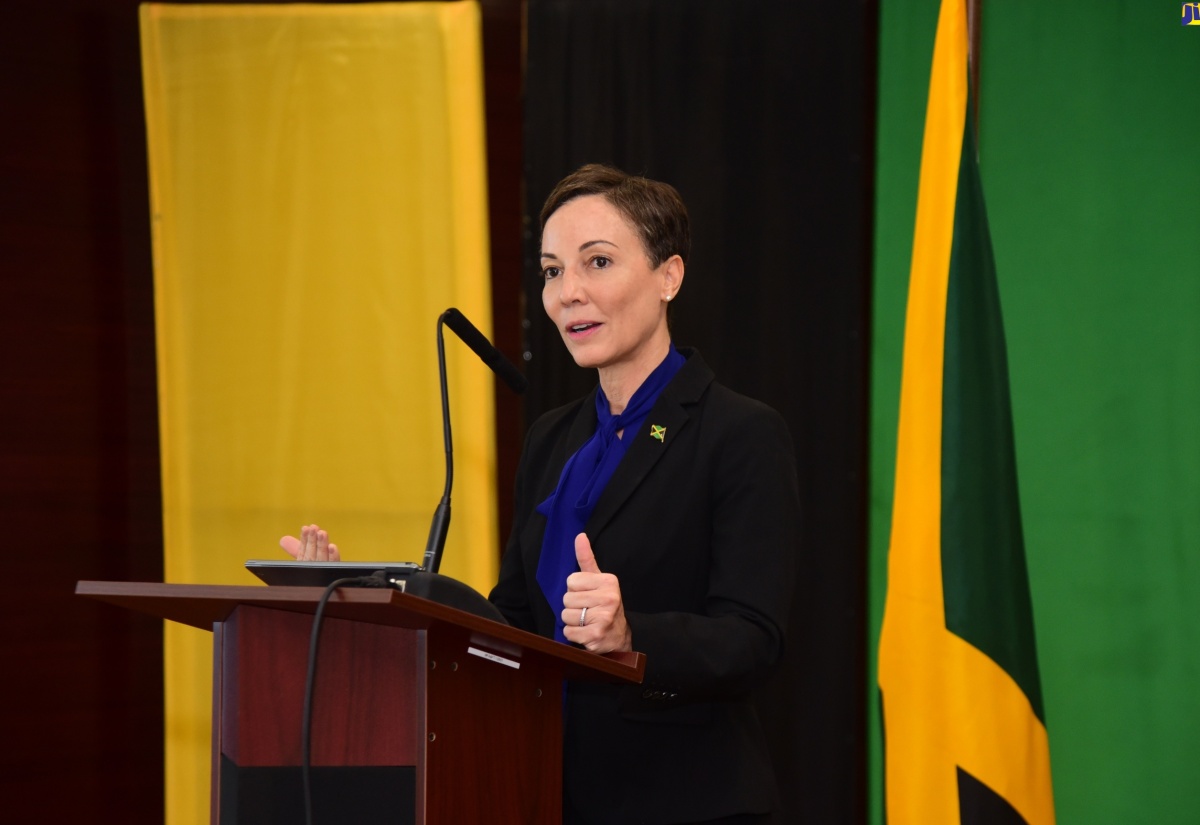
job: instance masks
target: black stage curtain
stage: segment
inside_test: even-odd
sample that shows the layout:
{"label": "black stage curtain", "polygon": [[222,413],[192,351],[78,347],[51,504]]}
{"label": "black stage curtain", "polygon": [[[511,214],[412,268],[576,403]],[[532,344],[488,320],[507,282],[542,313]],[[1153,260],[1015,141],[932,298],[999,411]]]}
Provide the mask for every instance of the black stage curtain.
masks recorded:
{"label": "black stage curtain", "polygon": [[589,391],[596,377],[574,366],[542,311],[537,263],[540,203],[558,178],[585,162],[600,161],[676,185],[688,205],[694,226],[687,280],[674,311],[673,340],[698,347],[724,384],[772,405],[787,418],[795,439],[806,519],[801,571],[785,666],[759,699],[775,755],[785,810],[779,822],[865,822],[866,598],[866,449],[877,1],[823,5],[767,0],[529,0],[525,114],[525,250],[527,419]]}

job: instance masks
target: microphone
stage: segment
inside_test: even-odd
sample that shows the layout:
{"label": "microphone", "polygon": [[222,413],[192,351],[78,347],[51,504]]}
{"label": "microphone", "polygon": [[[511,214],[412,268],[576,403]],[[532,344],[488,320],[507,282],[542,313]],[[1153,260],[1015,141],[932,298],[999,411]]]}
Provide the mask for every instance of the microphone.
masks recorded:
{"label": "microphone", "polygon": [[423,570],[436,574],[439,568],[450,521],[451,512],[450,497],[453,479],[452,442],[444,348],[443,323],[447,326],[465,343],[501,378],[517,393],[522,393],[527,387],[527,380],[506,357],[495,348],[479,330],[456,308],[449,308],[439,317],[437,327],[437,343],[442,409],[444,443],[446,459],[446,480],[442,498],[434,513],[423,561]]}
{"label": "microphone", "polygon": [[516,393],[522,394],[527,387],[527,380],[505,356],[487,340],[485,336],[456,308],[449,308],[442,315],[446,325],[479,356],[482,361]]}

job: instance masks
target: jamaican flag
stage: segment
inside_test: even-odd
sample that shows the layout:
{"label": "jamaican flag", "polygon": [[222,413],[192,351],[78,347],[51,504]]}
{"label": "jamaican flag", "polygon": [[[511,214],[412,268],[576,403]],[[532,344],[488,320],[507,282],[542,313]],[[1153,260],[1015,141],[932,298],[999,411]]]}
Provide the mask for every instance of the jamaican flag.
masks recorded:
{"label": "jamaican flag", "polygon": [[968,103],[968,32],[964,0],[943,0],[937,30],[927,112],[906,323],[900,417],[887,596],[879,653],[879,676],[884,716],[886,813],[889,825],[999,823],[1054,823],[1048,742],[1038,668],[1019,507],[1005,345],[995,271]]}

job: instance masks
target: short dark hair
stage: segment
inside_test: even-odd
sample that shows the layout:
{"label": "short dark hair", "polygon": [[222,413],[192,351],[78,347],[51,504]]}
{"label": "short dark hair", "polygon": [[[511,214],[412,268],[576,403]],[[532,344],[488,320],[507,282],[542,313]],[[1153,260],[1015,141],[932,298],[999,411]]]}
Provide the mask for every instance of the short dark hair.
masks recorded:
{"label": "short dark hair", "polygon": [[669,184],[626,173],[616,168],[601,164],[587,164],[564,177],[547,197],[540,214],[540,224],[543,231],[548,218],[562,206],[573,199],[589,195],[599,195],[611,204],[635,229],[646,251],[651,267],[656,268],[673,255],[678,255],[686,265],[690,248],[690,226],[687,210],[677,190]]}

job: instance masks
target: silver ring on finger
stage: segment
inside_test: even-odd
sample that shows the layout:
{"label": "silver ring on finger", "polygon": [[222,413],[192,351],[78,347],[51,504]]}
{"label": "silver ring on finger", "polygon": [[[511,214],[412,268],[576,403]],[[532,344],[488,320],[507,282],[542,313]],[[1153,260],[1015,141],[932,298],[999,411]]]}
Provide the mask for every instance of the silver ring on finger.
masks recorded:
{"label": "silver ring on finger", "polygon": [[586,622],[586,615],[588,608],[584,607],[581,611],[579,622],[579,626],[581,627],[585,626]]}

